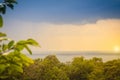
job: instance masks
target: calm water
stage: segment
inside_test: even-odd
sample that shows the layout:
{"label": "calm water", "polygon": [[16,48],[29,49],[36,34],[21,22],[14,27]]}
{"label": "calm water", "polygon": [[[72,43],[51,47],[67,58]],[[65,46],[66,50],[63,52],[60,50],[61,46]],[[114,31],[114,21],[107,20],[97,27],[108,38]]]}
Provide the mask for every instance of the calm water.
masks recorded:
{"label": "calm water", "polygon": [[51,51],[49,52],[38,52],[40,53],[36,52],[38,53],[33,53],[33,55],[27,55],[30,57],[34,59],[39,58],[44,58],[49,55],[56,55],[56,56],[61,62],[65,62],[72,61],[72,60],[74,57],[78,57],[82,56],[87,59],[90,59],[94,57],[102,58],[104,62],[105,61],[106,61],[120,58],[120,53],[107,53],[93,52],[70,52],[68,51],[64,52],[60,51],[56,52]]}

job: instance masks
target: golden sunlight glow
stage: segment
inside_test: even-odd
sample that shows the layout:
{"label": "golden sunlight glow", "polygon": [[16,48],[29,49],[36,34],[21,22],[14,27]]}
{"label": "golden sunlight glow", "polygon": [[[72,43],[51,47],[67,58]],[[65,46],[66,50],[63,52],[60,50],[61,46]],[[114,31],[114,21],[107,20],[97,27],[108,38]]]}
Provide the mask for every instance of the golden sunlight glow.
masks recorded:
{"label": "golden sunlight glow", "polygon": [[120,47],[119,46],[115,46],[114,49],[114,50],[116,53],[120,52]]}
{"label": "golden sunlight glow", "polygon": [[[33,23],[25,22],[21,23],[20,21],[19,25],[21,25],[22,25],[23,29],[27,30],[28,31],[21,30],[21,31],[18,29],[22,27],[16,27],[15,25],[15,33],[17,33],[20,31],[20,33],[21,33],[19,36],[23,37],[24,34],[26,34],[25,37],[27,36],[28,38],[31,37],[38,41],[41,44],[42,48],[37,50],[35,47],[35,51],[43,50],[44,51],[50,50],[63,51],[98,51],[113,52],[113,51],[117,53],[120,52],[120,19],[109,19],[105,20],[99,20],[95,23],[79,24],[62,24],[44,23]],[[18,39],[20,39],[20,37],[18,37],[18,34],[14,34],[14,38],[15,37]],[[33,26],[35,26],[35,30],[33,32]],[[14,23],[17,25],[19,24],[16,22]]]}

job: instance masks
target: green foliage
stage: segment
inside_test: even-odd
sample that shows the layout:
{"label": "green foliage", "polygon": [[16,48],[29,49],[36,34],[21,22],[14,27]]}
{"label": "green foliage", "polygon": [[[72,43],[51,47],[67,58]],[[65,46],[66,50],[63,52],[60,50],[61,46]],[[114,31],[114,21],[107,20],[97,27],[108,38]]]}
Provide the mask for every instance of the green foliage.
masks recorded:
{"label": "green foliage", "polygon": [[8,7],[12,9],[14,8],[14,4],[17,4],[17,1],[15,0],[3,0],[3,2],[1,2],[0,7],[0,12],[1,14],[5,14],[6,12],[6,7]]}
{"label": "green foliage", "polygon": [[14,77],[19,75],[17,74],[23,73],[23,66],[27,66],[33,63],[33,60],[28,57],[25,55],[19,52],[11,52],[7,55],[0,55],[0,60],[1,58],[0,65],[1,66],[2,66],[0,69],[0,79],[7,78],[7,79],[12,78],[10,79],[16,78]]}
{"label": "green foliage", "polygon": [[120,80],[120,59],[115,60],[109,61],[104,64],[104,68],[105,80]]}
{"label": "green foliage", "polygon": [[88,80],[97,80],[97,79],[101,80],[105,80],[103,73],[104,75],[104,67],[103,66],[104,64],[101,58],[98,58],[94,57],[90,60],[90,64],[91,63],[93,67],[93,71],[89,74],[88,78],[90,79]]}
{"label": "green foliage", "polygon": [[[39,46],[39,44],[34,40],[33,39],[21,40],[17,42],[16,42],[13,40],[9,39],[5,33],[0,32],[0,80],[20,80],[20,76],[23,72],[23,67],[28,67],[29,65],[34,63],[34,61],[30,58],[25,55],[22,51],[25,49],[31,54],[32,54],[32,52],[30,48],[29,49],[29,45],[34,46]],[[0,29],[3,25],[3,21],[2,14],[5,14],[6,12],[6,8],[8,7],[12,9],[14,8],[14,4],[18,3],[17,2],[16,0],[2,0],[4,1],[0,3]]]}
{"label": "green foliage", "polygon": [[57,56],[51,55],[48,56],[44,59],[37,59],[33,62],[35,63],[33,64],[27,68],[25,66],[24,70],[24,74],[21,76],[25,79],[22,80],[69,80],[68,76],[66,74],[64,70],[63,72],[63,70],[60,66],[61,64],[57,58],[55,57]]}
{"label": "green foliage", "polygon": [[101,58],[97,58],[95,57],[91,59],[87,60],[89,59],[85,59],[82,57],[78,57],[74,58],[72,62],[67,63],[63,63],[59,62],[59,61],[55,56],[51,55],[47,56],[46,58],[42,59],[36,59],[34,64],[33,64],[27,68],[24,68],[24,75],[21,76],[24,77],[24,80],[120,80],[119,73],[120,75],[120,62],[119,58],[118,60],[109,61],[104,63],[103,62]]}
{"label": "green foliage", "polygon": [[103,68],[102,70],[103,66],[103,63],[101,59],[99,58],[94,58],[90,60],[87,60],[82,57],[78,57],[74,58],[74,60],[70,63],[64,64],[66,65],[63,64],[61,68],[64,72],[65,71],[70,80],[97,80],[95,79],[99,80],[97,79],[102,80],[103,80]]}
{"label": "green foliage", "polygon": [[38,46],[39,48],[39,45],[36,41],[32,39],[27,39],[29,40],[23,40],[19,41],[15,44],[13,48],[17,51],[21,51],[25,49],[31,54],[32,54],[32,52],[29,48],[28,45],[34,46]]}
{"label": "green foliage", "polygon": [[[39,46],[39,44],[35,40],[32,39],[27,39],[27,40],[21,40],[15,43],[15,41],[14,40],[9,41],[9,39],[6,37],[6,35],[2,33],[0,33],[1,34],[1,36],[3,36],[3,37],[0,37],[0,41],[2,41],[2,43],[0,44],[0,54],[3,54],[3,53],[10,52],[11,50],[18,51],[18,52],[21,52],[22,50],[26,49],[29,53],[32,54],[32,51],[29,49],[28,45],[31,45],[31,46]],[[3,43],[4,40],[8,41],[8,43],[5,44]],[[5,37],[4,36],[5,36]]]}
{"label": "green foliage", "polygon": [[87,60],[82,57],[76,57],[78,58],[74,58],[74,59],[69,67],[70,69],[68,73],[70,78],[70,80],[89,80],[88,76],[92,73],[94,68],[94,64],[91,63],[91,61]]}
{"label": "green foliage", "polygon": [[32,54],[31,50],[29,49],[28,45],[39,46],[39,45],[36,41],[32,39],[27,39],[29,40],[23,40],[16,42],[14,40],[8,41],[7,39],[4,43],[4,40],[0,40],[2,41],[0,44],[0,60],[1,58],[0,63],[0,67],[1,65],[0,70],[0,79],[6,78],[9,79],[13,79],[11,80],[17,79],[17,76],[21,74],[22,72],[23,74],[23,68],[24,66],[28,66],[33,63],[33,60],[28,57],[24,54],[23,55],[22,50],[26,49],[26,51],[27,49],[29,53]]}
{"label": "green foliage", "polygon": [[29,66],[30,67],[25,67],[24,69],[24,73],[21,75],[22,79],[23,80],[120,80],[120,59],[110,61],[106,62],[103,62],[101,58],[98,58],[94,57],[91,59],[86,59],[83,57],[78,57],[74,58],[72,62],[67,63],[63,63],[59,62],[59,60],[55,57],[57,56],[51,55],[48,56],[43,59],[37,59],[33,62],[35,63]]}

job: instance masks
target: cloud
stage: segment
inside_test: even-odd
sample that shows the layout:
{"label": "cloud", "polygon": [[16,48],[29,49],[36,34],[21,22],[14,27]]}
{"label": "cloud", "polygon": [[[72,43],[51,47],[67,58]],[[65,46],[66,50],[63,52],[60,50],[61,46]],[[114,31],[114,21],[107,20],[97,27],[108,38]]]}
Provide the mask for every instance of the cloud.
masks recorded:
{"label": "cloud", "polygon": [[[8,36],[13,38],[17,40],[22,39],[24,39],[31,38],[31,37],[35,39],[41,44],[42,48],[40,49],[34,49],[35,51],[48,50],[58,50],[73,51],[77,51],[81,50],[86,51],[111,51],[114,46],[116,45],[120,46],[120,19],[109,19],[105,20],[99,20],[95,23],[81,25],[73,24],[61,24],[43,23],[33,23],[29,22],[15,21],[14,23],[10,23],[7,25],[2,29],[3,31],[8,33]],[[8,27],[8,25],[10,25],[13,27]]]}

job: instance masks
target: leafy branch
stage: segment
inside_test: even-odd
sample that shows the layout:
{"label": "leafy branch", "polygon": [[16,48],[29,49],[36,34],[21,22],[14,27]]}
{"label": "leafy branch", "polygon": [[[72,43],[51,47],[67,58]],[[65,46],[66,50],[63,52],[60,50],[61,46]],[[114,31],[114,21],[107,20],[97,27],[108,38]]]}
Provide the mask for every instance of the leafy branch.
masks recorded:
{"label": "leafy branch", "polygon": [[14,4],[17,4],[17,1],[15,0],[2,0],[4,1],[0,3],[0,27],[4,26],[3,25],[3,21],[2,14],[5,14],[6,12],[7,7],[11,8],[9,9],[14,9]]}
{"label": "leafy branch", "polygon": [[[28,54],[32,54],[32,52],[30,48],[28,47],[31,46],[35,46],[39,47],[39,44],[33,39],[21,40],[17,42],[16,42],[13,40],[9,39],[5,33],[0,32],[0,80],[18,80],[17,77],[17,75],[21,74],[22,72],[23,74],[23,67],[25,66],[29,66],[32,62],[33,64],[33,60],[25,55],[23,52],[24,48],[25,49],[30,53]],[[6,8],[9,7],[9,8],[14,9],[14,4],[17,4],[17,1],[15,0],[2,0],[4,1],[0,3],[0,28],[4,27],[3,26],[3,21],[2,14],[3,16],[6,12]]]}

